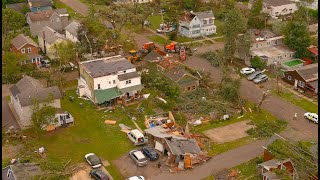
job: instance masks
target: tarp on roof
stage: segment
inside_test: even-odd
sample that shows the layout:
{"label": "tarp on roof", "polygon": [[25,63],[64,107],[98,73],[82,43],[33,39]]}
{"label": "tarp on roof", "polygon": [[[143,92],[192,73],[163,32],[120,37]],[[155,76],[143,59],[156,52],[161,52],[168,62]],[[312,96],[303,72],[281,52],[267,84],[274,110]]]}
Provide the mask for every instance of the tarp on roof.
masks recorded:
{"label": "tarp on roof", "polygon": [[107,101],[111,101],[110,100],[120,96],[121,94],[119,90],[115,87],[116,88],[112,88],[103,90],[95,90],[95,93],[96,103],[101,104]]}
{"label": "tarp on roof", "polygon": [[138,91],[143,89],[143,85],[141,84],[138,85],[129,87],[121,89],[120,90],[121,93],[123,94],[134,91]]}

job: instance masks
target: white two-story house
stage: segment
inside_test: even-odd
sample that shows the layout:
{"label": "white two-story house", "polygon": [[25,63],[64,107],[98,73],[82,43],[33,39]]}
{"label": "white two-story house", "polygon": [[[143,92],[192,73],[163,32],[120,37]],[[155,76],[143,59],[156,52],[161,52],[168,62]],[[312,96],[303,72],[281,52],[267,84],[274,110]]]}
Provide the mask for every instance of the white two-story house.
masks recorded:
{"label": "white two-story house", "polygon": [[238,48],[235,54],[236,57],[240,58],[245,60],[245,64],[250,65],[250,59],[256,56],[260,57],[261,59],[265,61],[267,66],[274,64],[274,62],[280,63],[294,58],[294,53],[296,52],[290,49],[284,44],[283,43],[283,36],[277,35],[269,30],[261,30],[251,29],[250,32],[252,36],[252,41],[253,41],[249,54],[246,54],[242,53]]}
{"label": "white two-story house", "polygon": [[[277,19],[279,16],[283,16],[293,14],[298,8],[296,4],[296,2],[288,0],[263,0],[263,3],[262,12],[269,14],[270,17],[275,18]],[[251,9],[252,5],[255,1],[256,0],[250,0],[248,4],[248,8]]]}
{"label": "white two-story house", "polygon": [[179,20],[179,33],[184,36],[191,38],[193,38],[210,35],[216,33],[216,27],[214,24],[214,19],[215,19],[212,11],[199,12],[195,12],[191,11],[190,12],[186,12],[184,16]]}
{"label": "white two-story house", "polygon": [[139,92],[143,89],[141,82],[141,76],[137,72],[135,66],[132,64],[125,58],[120,55],[115,56],[81,62],[79,68],[80,72],[80,76],[78,80],[78,92],[80,96],[86,96],[96,104],[113,103],[119,98],[123,98],[128,99],[128,98],[137,97]]}

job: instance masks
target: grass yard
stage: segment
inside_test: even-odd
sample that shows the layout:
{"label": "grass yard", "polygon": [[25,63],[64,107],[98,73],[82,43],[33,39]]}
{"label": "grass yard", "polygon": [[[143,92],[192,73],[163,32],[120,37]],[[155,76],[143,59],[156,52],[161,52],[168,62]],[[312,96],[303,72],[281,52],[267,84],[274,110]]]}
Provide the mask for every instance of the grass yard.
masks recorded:
{"label": "grass yard", "polygon": [[158,43],[162,45],[165,45],[166,43],[166,39],[163,38],[163,37],[156,35],[150,35],[152,36],[147,36],[147,38],[148,38],[152,41]]}
{"label": "grass yard", "polygon": [[281,97],[286,100],[297,106],[298,106],[307,111],[310,112],[318,113],[318,106],[315,104],[303,98],[299,97],[292,93],[288,92],[280,92],[279,94],[275,91],[272,93],[274,94]]}
{"label": "grass yard", "polygon": [[160,24],[162,23],[162,19],[161,16],[157,15],[156,16],[152,16],[148,18],[149,23],[150,21],[150,26],[149,26],[151,29],[156,31],[156,29],[158,29]]}
{"label": "grass yard", "polygon": [[77,13],[70,7],[58,0],[53,0],[55,8],[63,8],[67,9],[67,11],[70,16],[71,17],[76,20],[81,20],[79,19],[83,18],[81,14]]}
{"label": "grass yard", "polygon": [[293,59],[295,60],[288,61],[284,63],[286,65],[290,67],[295,66],[299,64],[300,64],[304,63],[302,61],[298,59]]}
{"label": "grass yard", "polygon": [[183,36],[179,36],[178,34],[176,42],[182,43],[186,42],[190,42],[194,40],[193,39]]}
{"label": "grass yard", "polygon": [[231,169],[237,169],[241,172],[238,176],[237,178],[240,180],[249,179],[261,179],[260,175],[256,166],[264,161],[262,157],[258,157],[251,160],[233,168]]}

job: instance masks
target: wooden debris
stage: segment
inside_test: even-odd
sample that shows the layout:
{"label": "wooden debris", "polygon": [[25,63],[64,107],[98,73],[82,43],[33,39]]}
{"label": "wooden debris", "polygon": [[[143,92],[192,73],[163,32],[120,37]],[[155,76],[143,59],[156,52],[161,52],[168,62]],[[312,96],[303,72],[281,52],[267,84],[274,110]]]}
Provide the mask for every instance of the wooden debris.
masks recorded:
{"label": "wooden debris", "polygon": [[112,120],[105,120],[104,123],[114,125],[116,124],[116,121]]}

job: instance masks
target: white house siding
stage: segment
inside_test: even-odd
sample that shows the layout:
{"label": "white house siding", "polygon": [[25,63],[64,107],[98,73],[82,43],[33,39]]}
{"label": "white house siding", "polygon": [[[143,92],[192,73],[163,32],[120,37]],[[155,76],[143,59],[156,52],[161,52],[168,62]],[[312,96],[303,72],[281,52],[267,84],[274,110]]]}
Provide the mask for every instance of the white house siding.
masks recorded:
{"label": "white house siding", "polygon": [[94,89],[96,90],[98,89],[98,85],[100,85],[100,89],[108,89],[116,87],[117,85],[118,78],[117,75],[110,75],[108,76],[101,77],[95,78],[94,79]]}
{"label": "white house siding", "polygon": [[[200,37],[201,35],[201,21],[196,17],[194,17],[190,23],[188,23],[184,21],[180,21],[179,25],[180,33],[184,36],[186,36],[190,38],[196,37]],[[188,27],[186,28],[183,27]]]}
{"label": "white house siding", "polygon": [[78,80],[78,87],[82,86],[82,88],[78,88],[79,92],[79,95],[80,97],[85,95],[87,97],[91,99],[92,101],[93,97],[93,93],[88,86],[85,81],[85,80],[80,77]]}
{"label": "white house siding", "polygon": [[[19,100],[14,98],[15,97],[11,96],[11,101],[15,110],[19,117],[20,123],[23,127],[20,127],[24,129],[32,125],[31,119],[33,111],[33,107],[32,105],[23,107],[21,107]],[[54,102],[49,104],[49,105],[56,108],[61,108],[61,106],[60,99],[57,99],[53,101]],[[40,103],[40,109],[44,104],[45,103]]]}
{"label": "white house siding", "polygon": [[295,3],[289,4],[278,6],[271,6],[269,10],[268,8],[268,4],[264,3],[263,4],[263,12],[267,13],[273,18],[275,18],[280,15],[288,15],[294,13],[297,9],[298,11],[298,9]]}
{"label": "white house siding", "polygon": [[71,41],[75,43],[78,42],[80,41],[76,38],[78,37],[76,37],[70,33],[71,32],[66,31],[66,38]]}
{"label": "white house siding", "polygon": [[130,80],[128,79],[129,80],[119,81],[118,85],[118,88],[121,89],[129,87],[134,86],[141,84],[141,77],[138,77],[130,79],[131,80],[131,83],[127,84],[126,81]]}
{"label": "white house siding", "polygon": [[205,36],[211,35],[216,33],[216,26],[214,25],[208,25],[210,26],[206,26],[202,27],[201,32],[202,35],[207,35]]}

